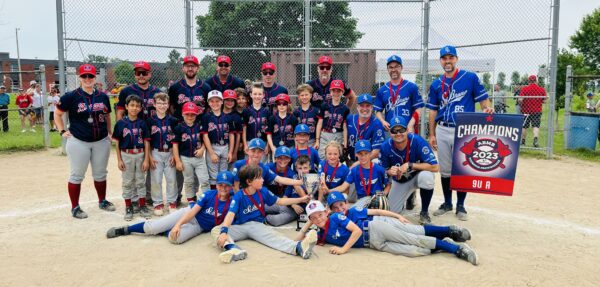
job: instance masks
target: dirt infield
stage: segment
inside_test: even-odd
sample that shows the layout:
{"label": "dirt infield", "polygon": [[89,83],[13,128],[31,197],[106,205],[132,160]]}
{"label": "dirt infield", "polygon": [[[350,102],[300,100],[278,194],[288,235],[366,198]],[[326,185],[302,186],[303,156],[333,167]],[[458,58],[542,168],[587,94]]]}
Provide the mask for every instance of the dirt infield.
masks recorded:
{"label": "dirt infield", "polygon": [[[469,243],[479,254],[482,263],[477,268],[446,253],[413,259],[366,249],[355,249],[341,256],[327,254],[328,247],[316,247],[313,258],[305,260],[278,252],[250,241],[239,242],[248,250],[249,256],[245,261],[228,265],[220,264],[217,256],[219,252],[211,243],[210,236],[205,233],[180,246],[170,244],[165,237],[130,236],[107,240],[104,234],[109,227],[123,225],[124,204],[120,194],[120,175],[113,152],[109,164],[108,197],[117,205],[117,212],[110,213],[99,210],[89,170],[82,187],[81,205],[89,215],[89,219],[79,220],[71,218],[66,185],[68,166],[67,157],[59,156],[57,150],[0,155],[0,249],[2,256],[0,267],[0,286],[68,286],[76,284],[87,286],[172,286],[176,285],[219,286],[258,286],[264,284],[271,286],[564,286],[597,286],[600,279],[597,263],[600,256],[600,165],[570,159],[552,160],[520,159],[514,196],[506,197],[472,194],[466,200],[471,219],[463,224],[450,214],[433,218],[433,224],[461,224],[473,230],[473,239]],[[438,179],[431,210],[437,207],[442,198]],[[294,236],[292,225],[280,229],[285,235]]]}

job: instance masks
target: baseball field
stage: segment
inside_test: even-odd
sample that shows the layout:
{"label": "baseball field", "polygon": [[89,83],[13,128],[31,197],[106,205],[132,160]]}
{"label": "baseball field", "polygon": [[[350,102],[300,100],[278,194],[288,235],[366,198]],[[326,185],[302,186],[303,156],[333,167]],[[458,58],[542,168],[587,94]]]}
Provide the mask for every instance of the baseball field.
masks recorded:
{"label": "baseball field", "polygon": [[[109,162],[108,197],[117,207],[117,212],[99,211],[89,169],[82,187],[81,204],[90,217],[82,221],[71,217],[66,185],[69,169],[67,159],[54,150],[16,153],[0,155],[0,252],[0,286],[192,286],[448,286],[598,286],[600,275],[597,264],[600,256],[600,164],[567,158],[552,160],[521,158],[518,166],[515,191],[512,197],[471,194],[466,198],[470,221],[460,223],[452,213],[432,218],[435,225],[460,224],[472,230],[473,238],[469,243],[478,253],[481,263],[475,266],[444,253],[418,258],[409,258],[367,249],[355,249],[344,255],[330,255],[327,246],[317,246],[311,259],[305,260],[275,251],[252,241],[238,242],[250,254],[246,260],[227,265],[218,260],[219,251],[212,243],[210,235],[203,234],[182,245],[172,245],[165,237],[128,236],[107,240],[105,234],[108,227],[124,225],[124,204],[121,198],[121,177],[113,151]],[[442,202],[439,177],[430,212]],[[278,229],[290,238],[295,235],[295,223]],[[416,213],[407,213],[408,217],[416,221]],[[137,216],[133,222],[143,220]]]}

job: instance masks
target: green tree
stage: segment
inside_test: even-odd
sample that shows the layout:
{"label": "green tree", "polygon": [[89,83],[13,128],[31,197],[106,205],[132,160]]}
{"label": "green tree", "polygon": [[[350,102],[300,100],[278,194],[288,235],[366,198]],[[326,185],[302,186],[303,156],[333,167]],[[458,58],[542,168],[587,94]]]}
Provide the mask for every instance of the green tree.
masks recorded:
{"label": "green tree", "polygon": [[170,80],[175,80],[180,77],[182,73],[181,70],[183,58],[181,56],[180,52],[175,49],[174,49],[172,50],[171,50],[168,56],[168,60],[166,63],[166,77]]}
{"label": "green tree", "polygon": [[581,23],[578,31],[573,35],[571,37],[570,47],[577,50],[582,55],[586,65],[593,69],[597,72],[600,71],[600,8],[596,8],[592,13],[585,16]]}
{"label": "green tree", "polygon": [[[586,65],[585,60],[583,55],[574,51],[562,49],[559,52],[557,61],[558,65],[557,69],[556,90],[556,109],[564,108],[564,101],[566,78],[566,70],[568,65],[572,65],[573,75],[580,75],[592,73],[592,68]],[[586,81],[580,80],[573,80],[573,95],[584,96],[586,88]]]}
{"label": "green tree", "polygon": [[208,56],[209,55],[206,56],[200,60],[200,68],[197,74],[198,78],[200,79],[204,79],[214,75],[216,71],[216,66],[215,62],[216,60],[216,56]]}
{"label": "green tree", "polygon": [[529,75],[526,73],[522,75],[520,80],[520,84],[523,85],[528,85],[528,79]]}
{"label": "green tree", "polygon": [[107,63],[109,62],[109,58],[105,56],[90,54],[83,60],[86,62],[91,64],[102,63]]}
{"label": "green tree", "polygon": [[517,71],[513,71],[511,75],[511,84],[512,86],[519,85],[520,83],[520,73]]}
{"label": "green tree", "polygon": [[116,65],[114,69],[114,72],[117,83],[124,84],[130,84],[134,82],[134,68],[132,64],[128,62],[124,61],[122,61],[122,62]]}
{"label": "green tree", "polygon": [[506,74],[504,72],[500,72],[498,75],[497,80],[497,82],[496,82],[502,90],[506,89],[506,84],[505,86],[506,78]]}
{"label": "green tree", "polygon": [[488,72],[487,72],[483,74],[482,79],[483,84],[485,89],[489,91],[491,87],[491,74]]}
{"label": "green tree", "polygon": [[[216,54],[226,54],[231,57],[233,64],[231,72],[243,78],[252,79],[259,78],[260,64],[271,59],[271,52],[270,47],[295,48],[301,49],[303,45],[304,29],[304,7],[302,1],[284,2],[272,1],[234,2],[212,1],[209,7],[209,12],[205,15],[197,16],[197,36],[201,47],[253,47],[261,50],[228,50],[214,49]],[[357,19],[351,17],[351,11],[347,2],[332,2],[312,3],[312,47],[323,48],[350,48],[354,47],[363,34],[356,31]]]}

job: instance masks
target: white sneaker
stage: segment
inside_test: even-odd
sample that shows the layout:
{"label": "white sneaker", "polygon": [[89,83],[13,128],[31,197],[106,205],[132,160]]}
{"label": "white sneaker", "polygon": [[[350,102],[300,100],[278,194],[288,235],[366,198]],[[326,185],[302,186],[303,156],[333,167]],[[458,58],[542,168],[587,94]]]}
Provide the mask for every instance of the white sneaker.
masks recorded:
{"label": "white sneaker", "polygon": [[31,128],[31,132],[35,132],[34,133],[37,131],[33,128]]}
{"label": "white sneaker", "polygon": [[318,238],[317,233],[315,230],[310,230],[306,235],[304,239],[301,241],[300,245],[302,250],[301,251],[301,257],[304,259],[309,259],[312,253],[312,249],[313,249],[316,243]]}
{"label": "white sneaker", "polygon": [[234,261],[243,260],[247,257],[247,252],[244,250],[237,248],[233,248],[231,249],[220,253],[219,258],[223,263],[230,263]]}
{"label": "white sneaker", "polygon": [[26,131],[26,129],[24,129],[20,132],[25,133]]}

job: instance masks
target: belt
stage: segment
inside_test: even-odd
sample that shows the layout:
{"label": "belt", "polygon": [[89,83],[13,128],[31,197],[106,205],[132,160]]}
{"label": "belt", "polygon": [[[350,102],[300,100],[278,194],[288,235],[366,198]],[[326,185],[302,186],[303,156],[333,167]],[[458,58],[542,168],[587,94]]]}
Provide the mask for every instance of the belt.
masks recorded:
{"label": "belt", "polygon": [[442,121],[438,121],[437,124],[442,126],[447,127],[455,128],[455,124],[453,123],[446,122]]}
{"label": "belt", "polygon": [[126,153],[129,154],[138,154],[143,152],[145,150],[142,148],[138,148],[140,149],[121,149],[121,151]]}
{"label": "belt", "polygon": [[364,247],[370,247],[370,243],[369,228],[369,222],[370,221],[367,220],[363,221],[362,225],[363,235],[362,233],[363,239]]}
{"label": "belt", "polygon": [[171,152],[171,148],[166,149],[160,148],[154,148],[153,150],[160,152]]}

